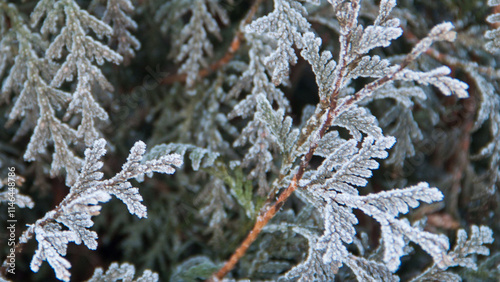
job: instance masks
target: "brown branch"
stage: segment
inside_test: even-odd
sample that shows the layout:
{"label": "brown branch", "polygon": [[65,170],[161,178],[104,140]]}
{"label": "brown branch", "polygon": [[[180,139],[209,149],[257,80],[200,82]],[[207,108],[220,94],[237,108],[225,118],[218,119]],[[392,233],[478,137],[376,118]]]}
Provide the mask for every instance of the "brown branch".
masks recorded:
{"label": "brown branch", "polygon": [[[198,74],[198,78],[203,78],[230,62],[234,56],[241,46],[241,43],[244,39],[244,33],[240,30],[238,30],[235,35],[229,47],[224,56],[206,68],[199,71]],[[172,84],[176,82],[185,82],[188,74],[182,73],[179,73],[168,76],[161,80],[160,85],[167,85]],[[253,17],[257,11],[259,6],[264,0],[256,0],[251,7],[245,18],[240,26],[244,27],[245,26],[250,23]]]}

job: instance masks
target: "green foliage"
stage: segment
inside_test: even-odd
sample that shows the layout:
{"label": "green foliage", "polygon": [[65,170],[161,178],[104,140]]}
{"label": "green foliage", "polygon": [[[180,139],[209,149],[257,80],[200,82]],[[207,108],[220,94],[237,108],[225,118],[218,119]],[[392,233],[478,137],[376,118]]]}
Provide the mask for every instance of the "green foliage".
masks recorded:
{"label": "green foliage", "polygon": [[[500,27],[499,0],[447,0],[442,3],[414,0],[146,0],[29,0],[0,2],[0,205],[17,206],[15,233],[17,253],[15,271],[6,262],[1,269],[0,280],[20,281],[82,280],[98,281],[198,281],[208,279],[225,264],[244,239],[256,235],[254,243],[245,243],[242,257],[225,276],[228,280],[311,281],[495,281],[500,269],[500,144]],[[11,245],[0,245],[0,257],[7,258]],[[154,172],[171,173],[176,174],[145,179]],[[0,221],[7,223],[7,214],[0,213]]]}
{"label": "green foliage", "polygon": [[213,272],[217,270],[219,266],[213,263],[209,258],[200,256],[201,257],[193,257],[180,264],[170,278],[171,282],[172,281],[193,282],[201,280],[205,280],[209,278]]}
{"label": "green foliage", "polygon": [[274,111],[269,102],[264,95],[257,95],[257,101],[258,105],[257,107],[256,118],[266,123],[269,127],[271,132],[277,140],[280,152],[284,152],[288,153],[292,150],[295,143],[298,137],[299,133],[297,129],[292,129],[292,119],[289,117],[284,117],[284,111],[281,109],[277,111]]}
{"label": "green foliage", "polygon": [[213,174],[217,177],[221,179],[229,186],[231,194],[245,211],[248,218],[253,219],[258,211],[258,209],[261,205],[257,203],[263,200],[254,199],[253,188],[252,181],[246,179],[243,170],[239,165],[230,170],[225,165],[219,164],[213,168],[208,171]]}

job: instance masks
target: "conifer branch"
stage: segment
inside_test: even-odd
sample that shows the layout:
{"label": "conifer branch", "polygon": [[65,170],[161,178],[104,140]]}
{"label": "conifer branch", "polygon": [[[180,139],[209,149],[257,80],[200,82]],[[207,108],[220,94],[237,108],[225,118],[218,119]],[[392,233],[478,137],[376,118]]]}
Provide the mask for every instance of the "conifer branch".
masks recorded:
{"label": "conifer branch", "polygon": [[[198,77],[203,78],[207,76],[216,71],[231,61],[236,53],[240,49],[243,39],[244,41],[244,34],[241,29],[238,29],[233,38],[229,47],[224,55],[218,60],[214,62],[208,67],[203,69],[198,72]],[[176,82],[185,82],[187,78],[187,74],[180,74],[178,73],[167,76],[161,80],[160,84],[164,85],[168,85],[172,84]],[[255,0],[249,11],[242,22],[240,26],[243,27],[249,24],[257,11],[259,6],[265,0]]]}
{"label": "conifer branch", "polygon": [[[338,98],[341,87],[341,83],[347,74],[347,59],[342,55],[347,53],[341,48],[347,48],[349,42],[341,46],[339,62],[340,68],[339,75],[334,82],[326,115],[326,120],[321,124],[316,142],[312,142],[307,152],[303,157],[297,171],[293,176],[291,181],[287,188],[279,194],[278,199],[271,205],[267,204],[263,206],[252,229],[243,241],[220,270],[215,273],[210,281],[218,281],[225,277],[234,267],[238,261],[242,258],[250,246],[257,238],[261,231],[276,214],[297,188],[299,182],[303,177],[306,170],[318,146],[319,142],[323,137],[332,124],[333,120],[346,111],[355,103],[365,98],[385,84],[397,79],[397,75],[400,73],[430,46],[429,38],[424,38],[402,62],[394,72],[376,80],[346,99],[339,103]],[[307,138],[303,136],[298,139],[303,140]]]}

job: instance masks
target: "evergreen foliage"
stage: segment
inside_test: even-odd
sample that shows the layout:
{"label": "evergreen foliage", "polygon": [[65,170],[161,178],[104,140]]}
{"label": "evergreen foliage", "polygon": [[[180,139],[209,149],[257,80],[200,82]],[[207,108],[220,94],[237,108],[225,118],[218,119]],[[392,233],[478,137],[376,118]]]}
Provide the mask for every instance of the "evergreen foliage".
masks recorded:
{"label": "evergreen foliage", "polygon": [[[0,204],[8,207],[9,214],[0,214],[3,223],[15,210],[16,230],[2,237],[0,255],[6,259],[1,267],[0,281],[62,280],[115,281],[233,281],[244,279],[259,281],[494,281],[500,276],[499,233],[500,185],[500,37],[498,0],[432,2],[415,0],[252,0],[148,0],[38,0],[12,1],[0,0],[0,124]],[[10,253],[16,253],[15,265],[8,262]],[[153,177],[153,172],[174,175]]]}

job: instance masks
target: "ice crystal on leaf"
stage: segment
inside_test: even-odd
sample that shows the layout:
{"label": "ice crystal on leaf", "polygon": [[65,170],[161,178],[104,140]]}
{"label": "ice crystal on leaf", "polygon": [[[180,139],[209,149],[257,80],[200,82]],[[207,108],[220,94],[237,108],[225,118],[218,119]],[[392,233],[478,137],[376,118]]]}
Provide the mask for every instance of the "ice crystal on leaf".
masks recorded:
{"label": "ice crystal on leaf", "polygon": [[461,277],[455,273],[446,270],[449,268],[459,266],[476,270],[478,267],[475,260],[474,255],[482,255],[486,256],[490,253],[485,244],[490,244],[494,241],[493,238],[491,229],[485,226],[480,226],[472,225],[469,237],[464,229],[458,229],[455,247],[445,255],[449,258],[444,265],[437,265],[436,263],[430,267],[420,275],[411,280],[412,282],[421,281],[437,280],[440,281],[462,281]]}
{"label": "ice crystal on leaf", "polygon": [[330,263],[334,257],[339,268],[349,253],[342,243],[352,243],[355,232],[353,225],[357,224],[357,220],[351,209],[359,209],[379,222],[382,227],[382,239],[385,248],[384,260],[389,270],[394,271],[399,267],[399,259],[404,254],[403,249],[405,245],[404,236],[418,244],[434,258],[438,265],[442,265],[446,258],[442,256],[442,252],[448,249],[448,238],[425,232],[421,232],[412,227],[405,221],[395,218],[401,213],[407,213],[410,207],[417,207],[420,201],[428,203],[441,200],[443,195],[435,188],[429,188],[427,184],[422,183],[412,187],[363,196],[359,196],[356,186],[364,187],[367,183],[366,178],[371,177],[371,170],[378,168],[378,163],[371,158],[386,158],[388,154],[384,151],[394,144],[394,138],[383,138],[379,141],[374,142],[372,138],[366,137],[361,149],[357,149],[355,140],[338,141],[336,148],[323,162],[318,169],[307,174],[300,184],[307,187],[307,192],[312,198],[323,199],[325,204],[321,207],[324,218],[325,232],[318,241],[316,249],[324,251],[323,259],[325,264]]}
{"label": "ice crystal on leaf", "polygon": [[369,111],[369,110],[363,107],[352,107],[349,111],[345,112],[341,115],[334,121],[333,125],[338,125],[348,129],[353,138],[359,141],[362,140],[363,135],[361,134],[363,133],[369,136],[378,137],[382,137],[382,131],[378,124],[377,120]]}
{"label": "ice crystal on leaf", "polygon": [[140,178],[147,174],[154,172],[171,174],[175,171],[174,167],[178,167],[182,164],[182,160],[178,154],[164,155],[156,159],[152,159],[141,163],[146,147],[144,143],[140,141],[133,146],[127,159],[120,172],[110,179],[102,180],[103,173],[99,171],[104,164],[99,160],[106,152],[104,139],[97,139],[92,148],[85,150],[85,161],[81,171],[67,196],[63,200],[54,210],[47,212],[45,216],[29,226],[20,239],[20,243],[25,243],[34,235],[38,243],[38,247],[31,262],[31,268],[34,272],[38,271],[43,261],[47,261],[54,270],[58,279],[69,281],[70,275],[69,269],[72,265],[64,258],[69,241],[78,244],[84,243],[88,248],[93,250],[97,248],[97,233],[89,229],[94,224],[91,217],[99,214],[101,209],[100,203],[108,202],[113,194],[127,206],[130,213],[142,218],[147,216],[147,209],[142,203],[142,197],[139,193],[139,189],[134,187],[128,180],[134,178]]}
{"label": "ice crystal on leaf", "polygon": [[260,94],[264,94],[271,104],[277,103],[279,108],[286,109],[288,112],[290,105],[282,90],[274,85],[268,77],[268,72],[269,70],[263,59],[263,55],[268,55],[272,50],[269,44],[269,40],[265,40],[257,36],[246,32],[245,37],[250,41],[249,62],[245,70],[241,75],[238,82],[233,88],[230,93],[231,96],[236,96],[240,94],[240,92],[249,88],[250,92],[245,98],[237,104],[229,115],[230,119],[239,116],[245,118],[251,117],[255,111],[255,108],[257,104],[256,96]]}
{"label": "ice crystal on leaf", "polygon": [[292,123],[292,119],[289,117],[284,118],[284,110],[279,110],[275,113],[267,100],[264,95],[261,94],[256,97],[258,105],[257,107],[256,118],[264,122],[268,125],[269,129],[276,139],[281,152],[286,152],[291,150],[294,143],[295,143],[299,133],[297,129],[291,130]]}
{"label": "ice crystal on leaf", "polygon": [[142,275],[136,279],[133,278],[136,274],[135,268],[133,265],[126,263],[120,265],[117,263],[112,263],[106,271],[104,272],[102,268],[96,268],[96,269],[93,275],[87,282],[115,282],[119,281],[142,282],[156,282],[160,280],[158,274],[153,272],[149,270],[145,270]]}
{"label": "ice crystal on leaf", "polygon": [[180,72],[186,74],[187,78],[186,82],[188,86],[193,86],[198,76],[198,72],[203,68],[208,66],[208,62],[205,56],[213,56],[213,46],[208,37],[210,34],[220,39],[221,38],[219,26],[215,18],[218,17],[224,25],[229,23],[229,19],[224,9],[218,4],[216,0],[197,0],[193,1],[179,0],[175,0],[162,5],[156,15],[156,18],[159,22],[165,15],[171,20],[179,20],[186,14],[191,13],[189,22],[181,28],[175,42],[174,48],[176,52],[175,58],[176,62],[181,63]]}
{"label": "ice crystal on leaf", "polygon": [[386,161],[386,163],[395,165],[401,168],[406,158],[414,156],[416,151],[414,145],[414,143],[423,139],[423,134],[418,124],[414,119],[412,109],[415,103],[419,104],[427,98],[426,94],[421,87],[413,86],[404,86],[396,87],[392,85],[386,85],[380,88],[371,96],[360,102],[364,105],[376,100],[385,99],[391,99],[396,100],[397,104],[384,113],[378,120],[380,127],[384,128],[386,134],[393,136],[397,139],[393,152]]}
{"label": "ice crystal on leaf", "polygon": [[272,78],[273,82],[278,85],[288,78],[289,65],[297,63],[297,57],[293,48],[294,46],[301,50],[304,46],[303,34],[310,30],[310,24],[305,17],[307,12],[303,5],[299,1],[285,0],[276,0],[273,12],[256,20],[246,27],[246,32],[264,34],[271,38],[276,38],[277,49],[273,51],[265,60],[266,64],[268,64],[273,71]]}
{"label": "ice crystal on leaf", "polygon": [[215,161],[219,154],[208,149],[200,148],[196,146],[187,144],[169,143],[171,144],[163,144],[154,146],[145,156],[144,159],[146,161],[150,159],[155,159],[164,155],[170,154],[174,153],[182,156],[186,155],[186,151],[191,151],[189,154],[189,158],[191,161],[193,170],[198,171],[200,167],[204,168],[208,167],[213,166]]}
{"label": "ice crystal on leaf", "polygon": [[[5,188],[3,192],[0,192],[0,203],[5,202],[11,202],[13,198],[15,203],[19,208],[24,208],[26,207],[30,209],[34,207],[34,203],[30,196],[20,194],[19,189],[9,184],[10,183],[15,183],[18,185],[24,182],[24,178],[18,176],[10,178],[3,179],[5,180],[0,179],[0,189]],[[16,182],[11,182],[14,180]]]}
{"label": "ice crystal on leaf", "polygon": [[[485,38],[490,40],[487,44],[486,42],[485,48],[489,51],[493,53],[498,51],[500,48],[500,28],[495,28],[497,29],[486,31],[485,36]],[[488,16],[486,20],[490,23],[493,24],[500,22],[500,13],[495,13],[493,14]],[[491,6],[496,6],[500,5],[500,1],[496,0],[488,0],[488,5]]]}
{"label": "ice crystal on leaf", "polygon": [[[393,281],[394,279],[390,273],[398,269],[400,262],[400,257],[406,254],[404,250],[407,244],[407,239],[418,244],[433,257],[437,266],[444,269],[451,259],[446,253],[448,249],[448,239],[444,236],[422,231],[410,225],[407,220],[397,218],[400,213],[407,213],[410,207],[417,207],[420,201],[428,203],[441,200],[443,195],[435,188],[431,188],[425,183],[421,183],[416,186],[361,196],[347,192],[339,193],[328,191],[320,192],[316,191],[306,192],[311,195],[304,198],[308,200],[317,197],[323,197],[324,204],[318,206],[324,220],[324,233],[321,235],[315,232],[306,237],[313,246],[309,251],[308,259],[291,270],[290,273],[300,274],[303,278],[313,274],[308,271],[311,257],[320,255],[322,259],[316,262],[326,268],[332,264],[338,269],[344,263],[352,269],[358,277],[365,277],[363,273],[356,273],[362,265],[367,272],[372,267],[379,269],[381,275],[388,275]],[[359,209],[376,220],[381,224],[382,238],[384,249],[383,264],[374,261],[370,261],[357,258],[350,254],[345,245],[352,243],[356,232],[354,226],[359,222],[353,213],[353,209]],[[311,201],[312,205],[318,205],[315,199]]]}
{"label": "ice crystal on leaf", "polygon": [[[308,241],[308,254],[305,260],[290,270],[284,275],[281,277],[280,281],[287,281],[294,280],[298,278],[298,281],[327,281],[333,279],[338,270],[337,265],[331,264],[326,267],[322,261],[321,254],[317,252],[315,248],[318,240],[318,235],[305,228],[295,227],[293,231],[305,237]],[[304,269],[308,269],[310,271],[304,271]]]}
{"label": "ice crystal on leaf", "polygon": [[321,43],[321,39],[316,37],[312,32],[307,32],[304,36],[304,40],[306,43],[303,50],[301,52],[302,57],[309,62],[316,77],[316,82],[318,86],[319,90],[319,96],[323,99],[329,94],[331,85],[332,85],[334,79],[333,74],[336,66],[336,62],[332,58],[331,52],[327,51],[320,52]]}
{"label": "ice crystal on leaf", "polygon": [[449,246],[447,237],[443,235],[438,235],[423,231],[411,226],[407,221],[395,218],[401,213],[408,213],[410,207],[414,208],[418,206],[420,201],[428,203],[442,200],[443,196],[441,192],[436,188],[429,188],[428,183],[421,183],[411,187],[372,194],[365,196],[353,196],[344,194],[338,195],[335,199],[340,203],[350,207],[359,209],[376,220],[381,224],[382,238],[384,245],[384,260],[389,270],[394,271],[399,268],[400,258],[404,253],[405,242],[404,237],[420,245],[421,248],[432,256],[436,264],[440,267],[444,267],[450,259],[443,253],[448,250]]}
{"label": "ice crystal on leaf", "polygon": [[52,176],[57,175],[61,169],[65,169],[67,174],[67,183],[73,183],[83,161],[69,148],[69,143],[76,141],[77,132],[59,119],[55,112],[66,106],[71,99],[71,95],[55,88],[47,82],[55,73],[57,65],[39,57],[38,53],[45,50],[47,43],[41,39],[40,35],[31,32],[20,17],[14,5],[8,5],[2,2],[3,7],[13,22],[13,28],[0,43],[2,49],[15,43],[14,38],[18,43],[18,54],[11,69],[2,86],[2,95],[6,101],[11,91],[19,92],[9,116],[9,123],[13,123],[17,119],[22,119],[23,121],[17,135],[23,135],[34,127],[34,131],[24,155],[24,160],[33,161],[39,156],[47,152],[49,142],[54,143],[54,150],[51,171]]}
{"label": "ice crystal on leaf", "polygon": [[[114,89],[94,62],[101,66],[105,60],[117,64],[122,61],[122,56],[89,35],[90,30],[100,39],[104,36],[112,37],[114,31],[111,27],[79,7],[77,3],[71,0],[40,0],[31,15],[32,24],[34,28],[42,21],[41,33],[45,39],[51,34],[57,34],[50,43],[43,40],[41,36],[31,31],[17,14],[15,6],[2,3],[15,26],[0,43],[4,48],[8,46],[12,49],[13,39],[18,39],[18,53],[10,72],[4,81],[2,88],[4,99],[8,99],[11,91],[20,92],[9,115],[10,123],[17,119],[22,119],[21,127],[17,134],[21,135],[34,128],[34,131],[24,157],[26,160],[33,161],[46,153],[49,142],[54,144],[54,150],[51,171],[51,176],[55,176],[65,169],[67,175],[66,182],[69,186],[74,182],[78,171],[81,167],[82,161],[69,145],[83,140],[88,147],[100,136],[95,120],[108,121],[108,114],[99,104],[92,93],[98,84],[102,90],[109,91]],[[76,130],[66,123],[72,114],[81,114],[81,119]],[[76,81],[75,93],[70,93],[57,89],[63,87],[63,83]],[[58,113],[64,109],[65,113],[62,121]],[[59,25],[63,19],[64,26],[59,30]],[[3,59],[1,65],[5,65]]]}
{"label": "ice crystal on leaf", "polygon": [[[377,47],[385,47],[389,46],[392,40],[397,38],[402,35],[402,30],[399,26],[399,19],[389,19],[388,17],[390,12],[395,5],[395,1],[381,1],[380,12],[373,25],[368,26],[362,30],[362,35],[354,33],[355,38],[353,41],[354,45],[353,47],[355,52],[359,54],[364,54]],[[360,30],[360,26],[356,31]],[[355,40],[358,38],[359,36],[359,40]]]}
{"label": "ice crystal on leaf", "polygon": [[349,268],[351,268],[356,277],[358,281],[399,281],[399,278],[387,269],[387,266],[381,263],[352,255],[351,255],[346,262]]}
{"label": "ice crystal on leaf", "polygon": [[359,77],[372,77],[376,78],[378,77],[382,77],[389,74],[395,70],[395,66],[391,66],[390,62],[386,59],[381,59],[379,56],[376,55],[372,56],[364,56],[358,61],[353,63],[354,67],[352,71],[349,74],[348,79],[355,79]]}
{"label": "ice crystal on leaf", "polygon": [[[230,96],[236,96],[243,90],[251,87],[250,92],[244,99],[238,102],[228,116],[230,118],[240,117],[245,118],[253,117],[253,119],[249,121],[233,144],[236,147],[240,147],[250,143],[251,145],[244,157],[242,163],[242,167],[252,167],[249,178],[258,179],[259,185],[259,194],[265,194],[269,189],[267,178],[267,173],[274,169],[273,158],[273,153],[279,150],[276,145],[276,139],[272,135],[271,131],[262,120],[257,118],[257,112],[258,104],[262,102],[265,98],[269,104],[277,103],[280,109],[288,112],[290,105],[283,92],[271,82],[267,74],[268,70],[263,59],[263,54],[269,54],[270,48],[268,42],[254,35],[247,33],[246,38],[251,39],[251,44],[249,52],[250,59],[247,68],[242,74],[240,79],[230,92]],[[259,98],[259,95],[265,95],[264,98]],[[285,148],[281,143],[280,148]]]}
{"label": "ice crystal on leaf", "polygon": [[[366,179],[371,177],[371,170],[377,169],[379,165],[373,158],[386,158],[388,154],[385,150],[391,147],[394,143],[395,139],[391,137],[383,137],[377,140],[372,137],[366,137],[360,149],[357,148],[358,143],[354,138],[347,141],[338,137],[333,131],[322,139],[322,143],[329,143],[333,145],[330,152],[326,147],[319,150],[318,154],[326,158],[316,170],[309,171],[300,182],[300,186],[310,186],[311,193],[316,193],[316,191],[329,191],[346,192],[350,194],[357,194],[357,190],[355,186],[364,186],[368,183]],[[336,192],[325,192],[330,193],[336,194]]]}
{"label": "ice crystal on leaf", "polygon": [[[113,32],[112,28],[79,7],[77,3],[71,0],[50,1],[44,0],[39,2],[31,16],[34,26],[38,23],[44,15],[47,15],[42,26],[42,34],[54,33],[58,17],[64,16],[65,25],[50,45],[46,51],[46,58],[53,60],[61,59],[64,50],[68,51],[66,58],[56,73],[50,84],[53,87],[59,87],[66,81],[73,81],[76,74],[77,83],[65,116],[66,118],[75,113],[81,114],[81,122],[77,129],[76,135],[85,141],[86,145],[90,146],[94,140],[98,138],[99,134],[95,125],[96,118],[104,121],[108,119],[107,113],[98,103],[92,93],[94,83],[98,84],[101,89],[109,91],[113,89],[112,85],[108,82],[99,68],[92,63],[95,59],[98,65],[102,65],[105,60],[117,64],[123,61],[123,57],[87,34],[90,29],[100,38],[104,36],[112,36]],[[54,28],[44,28],[49,26]]]}
{"label": "ice crystal on leaf", "polygon": [[117,44],[117,51],[123,58],[124,65],[128,65],[130,61],[135,55],[134,49],[138,50],[141,45],[137,38],[128,31],[137,29],[137,23],[128,15],[134,10],[134,6],[130,0],[108,0],[107,3],[106,10],[103,17],[103,22],[110,25],[114,32],[110,38],[110,44]]}
{"label": "ice crystal on leaf", "polygon": [[450,71],[448,67],[443,66],[431,71],[425,72],[417,72],[407,69],[402,71],[397,74],[397,79],[402,80],[415,81],[423,85],[432,85],[438,88],[443,94],[448,96],[452,94],[456,94],[460,98],[464,98],[468,97],[467,89],[468,85],[456,79],[449,77]]}

